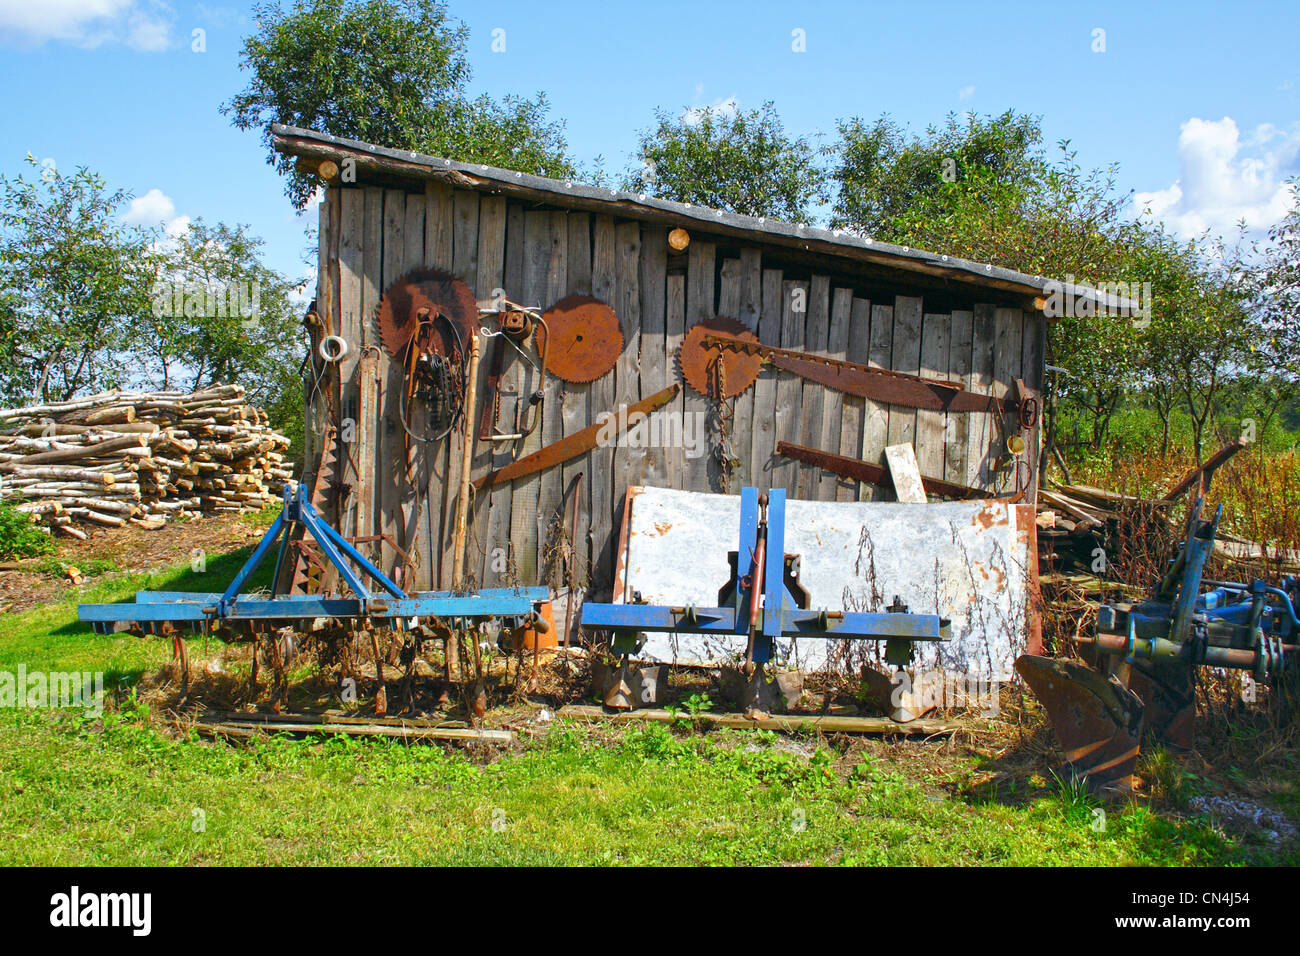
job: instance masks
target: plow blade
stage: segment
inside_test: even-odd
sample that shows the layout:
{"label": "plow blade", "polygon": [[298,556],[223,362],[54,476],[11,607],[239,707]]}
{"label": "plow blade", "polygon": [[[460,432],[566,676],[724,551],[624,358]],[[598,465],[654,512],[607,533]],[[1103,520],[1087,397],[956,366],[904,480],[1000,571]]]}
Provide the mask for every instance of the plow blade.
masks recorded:
{"label": "plow blade", "polygon": [[1096,784],[1110,784],[1130,788],[1140,746],[1144,706],[1140,699],[1116,680],[1102,675],[1078,662],[1024,654],[1016,662],[1015,667],[1043,706],[1062,746],[1067,762],[1075,772]]}

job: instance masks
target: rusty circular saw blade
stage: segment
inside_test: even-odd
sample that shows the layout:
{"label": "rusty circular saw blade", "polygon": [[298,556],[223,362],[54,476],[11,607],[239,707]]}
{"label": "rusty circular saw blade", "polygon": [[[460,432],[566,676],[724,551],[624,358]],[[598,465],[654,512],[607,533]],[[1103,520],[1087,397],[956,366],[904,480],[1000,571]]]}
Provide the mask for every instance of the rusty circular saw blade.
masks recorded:
{"label": "rusty circular saw blade", "polygon": [[586,295],[571,295],[554,304],[543,316],[545,326],[538,325],[537,348],[540,355],[545,350],[547,372],[566,382],[583,383],[594,381],[613,370],[622,351],[624,340],[620,322],[614,310],[601,300]]}
{"label": "rusty circular saw blade", "polygon": [[[393,357],[401,357],[419,332],[417,346],[423,354],[436,354],[449,357],[456,352],[465,353],[478,319],[477,302],[471,289],[465,283],[449,273],[437,269],[421,268],[410,272],[392,284],[384,293],[379,304],[377,320],[380,339],[386,351]],[[419,316],[424,309],[435,321],[421,329]],[[448,321],[435,319],[440,312]]]}
{"label": "rusty circular saw blade", "polygon": [[[678,359],[683,379],[694,390],[700,394],[713,399],[733,398],[747,390],[757,379],[763,363],[763,356],[725,347],[705,346],[703,339],[711,333],[722,333],[759,345],[759,338],[739,320],[724,316],[716,316],[697,323],[688,330],[679,349]],[[718,387],[719,375],[715,364],[721,360],[721,395]]]}

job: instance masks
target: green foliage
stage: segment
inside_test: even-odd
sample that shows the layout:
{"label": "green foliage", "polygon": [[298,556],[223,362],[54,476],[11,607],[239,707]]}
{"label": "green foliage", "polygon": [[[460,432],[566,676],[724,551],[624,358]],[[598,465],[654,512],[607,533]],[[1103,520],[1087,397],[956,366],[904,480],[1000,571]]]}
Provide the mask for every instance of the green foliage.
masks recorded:
{"label": "green foliage", "polygon": [[150,333],[142,344],[141,378],[159,388],[177,388],[193,391],[220,383],[239,382],[257,405],[267,404],[292,380],[305,346],[300,317],[290,302],[290,295],[301,287],[262,263],[263,240],[250,234],[246,226],[209,225],[197,218],[186,232],[167,244],[158,280],[151,286]]}
{"label": "green foliage", "polygon": [[11,560],[51,553],[57,548],[49,534],[40,527],[32,523],[30,515],[17,511],[12,504],[0,501],[0,560]]}
{"label": "green foliage", "polygon": [[[1277,375],[1286,361],[1265,357],[1270,341],[1277,353],[1287,353],[1288,315],[1285,296],[1274,296],[1276,333],[1270,336],[1252,310],[1253,300],[1264,298],[1251,252],[1207,240],[1181,243],[1132,209],[1131,195],[1116,190],[1116,167],[1085,171],[1065,140],[1052,160],[1037,146],[1041,139],[1038,119],[1009,112],[996,117],[948,117],[947,124],[910,139],[886,116],[870,127],[856,119],[840,123],[841,141],[833,174],[840,188],[833,223],[898,243],[1090,286],[1124,285],[1119,294],[1142,300],[1148,311],[1137,318],[1093,314],[1092,309],[1069,310],[1049,323],[1049,362],[1064,369],[1054,396],[1059,404],[1087,413],[1087,434],[1071,433],[1074,446],[1101,444],[1124,397],[1140,390],[1165,423],[1164,446],[1174,407],[1185,408],[1192,427],[1192,443],[1198,455],[1228,386],[1245,374],[1265,368],[1274,372],[1275,397],[1283,399],[1294,393],[1295,369]],[[1278,254],[1269,289],[1287,289],[1286,255]],[[1275,238],[1280,251],[1294,231],[1282,227]]]}
{"label": "green foliage", "polygon": [[110,190],[101,177],[84,167],[69,175],[45,168],[36,179],[0,178],[0,402],[17,404],[68,399],[78,392],[121,387],[193,390],[228,381],[244,385],[252,402],[266,409],[273,425],[284,430],[301,449],[302,386],[297,374],[305,339],[291,296],[300,286],[264,264],[261,241],[244,226],[210,225],[198,218],[179,236],[164,236],[159,229],[127,228],[120,223],[127,192]]}
{"label": "green foliage", "polygon": [[1095,809],[1100,806],[1100,802],[1090,785],[1088,779],[1073,772],[1059,774],[1054,770],[1049,772],[1053,781],[1055,795],[1060,804],[1062,812],[1068,820],[1079,825],[1089,823]]}
{"label": "green foliage", "polygon": [[193,390],[231,381],[245,387],[250,401],[266,410],[272,425],[285,431],[301,452],[303,420],[302,384],[298,374],[307,343],[299,312],[290,296],[302,286],[263,263],[263,240],[249,233],[247,226],[209,225],[199,218],[183,234],[161,245],[158,277],[151,288],[149,334],[142,337],[137,358],[137,379],[158,388]]}
{"label": "green foliage", "polygon": [[552,176],[573,176],[561,123],[550,118],[546,98],[470,96],[467,89],[472,74],[466,55],[468,28],[448,15],[446,5],[438,0],[296,0],[287,12],[277,1],[255,6],[256,32],[245,39],[240,67],[251,74],[247,87],[221,108],[240,129],[262,129],[269,161],[288,177],[287,192],[295,206],[302,209],[315,191],[320,180],[295,168],[295,160],[269,150],[271,124],[279,123],[435,155]]}
{"label": "green foliage", "polygon": [[795,223],[811,223],[814,205],[827,198],[826,175],[819,165],[816,152],[804,138],[790,138],[771,101],[759,109],[730,111],[716,108],[691,109],[676,117],[658,109],[654,126],[641,131],[633,159],[636,164],[625,172],[621,185],[627,190],[665,199],[718,208],[754,217],[768,217]]}
{"label": "green foliage", "polygon": [[925,220],[950,208],[954,196],[950,184],[978,183],[978,190],[963,189],[960,193],[991,196],[1001,190],[1017,190],[1028,184],[1040,169],[1041,159],[1032,149],[1042,140],[1038,118],[1009,111],[999,116],[986,118],[969,113],[962,119],[950,112],[943,127],[928,127],[924,137],[907,138],[902,128],[885,113],[870,125],[858,116],[838,122],[840,142],[833,150],[835,164],[831,175],[838,187],[831,222],[832,228],[850,228],[882,239],[897,234],[902,220]]}
{"label": "green foliage", "polygon": [[[0,176],[0,400],[15,403],[65,400],[84,387],[111,388],[123,383],[124,371],[114,356],[139,342],[139,326],[133,321],[146,313],[153,264],[146,233],[121,225],[120,208],[129,196],[121,190],[109,190],[102,177],[82,167],[67,175],[51,166],[41,168],[36,180]],[[38,162],[29,153],[25,162],[35,170]]]}
{"label": "green foliage", "polygon": [[66,575],[69,568],[74,566],[83,577],[92,577],[121,570],[112,559],[98,558],[79,559],[74,563],[66,562],[54,557],[48,557],[37,565],[33,570],[51,577],[60,578]]}

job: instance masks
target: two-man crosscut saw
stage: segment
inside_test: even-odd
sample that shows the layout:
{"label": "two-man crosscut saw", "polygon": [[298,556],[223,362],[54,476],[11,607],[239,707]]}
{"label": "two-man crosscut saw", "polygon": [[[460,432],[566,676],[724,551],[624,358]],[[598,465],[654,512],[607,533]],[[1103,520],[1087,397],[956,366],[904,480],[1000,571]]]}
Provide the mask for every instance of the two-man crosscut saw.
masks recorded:
{"label": "two-man crosscut saw", "polygon": [[1029,422],[1025,427],[1032,427],[1037,418],[1037,397],[1026,389],[1019,397],[998,398],[987,394],[969,392],[955,383],[767,345],[721,331],[713,331],[701,337],[703,347],[729,349],[762,356],[768,364],[829,388],[882,403],[943,412],[1000,412],[1006,415],[1016,415]]}
{"label": "two-man crosscut saw", "polygon": [[595,423],[579,431],[483,476],[471,483],[476,493],[487,487],[536,473],[563,463],[592,451],[601,441],[620,434],[630,427],[635,427],[643,417],[668,403],[680,392],[680,385],[674,384],[618,412],[608,412]]}

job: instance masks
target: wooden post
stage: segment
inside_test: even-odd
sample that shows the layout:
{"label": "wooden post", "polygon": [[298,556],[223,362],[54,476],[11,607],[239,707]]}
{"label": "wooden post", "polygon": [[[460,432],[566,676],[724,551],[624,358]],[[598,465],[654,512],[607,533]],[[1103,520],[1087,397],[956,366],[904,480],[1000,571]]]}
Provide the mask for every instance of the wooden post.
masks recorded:
{"label": "wooden post", "polygon": [[453,559],[453,586],[458,588],[461,584],[465,559],[465,542],[468,511],[468,498],[472,465],[475,424],[475,395],[480,354],[479,336],[477,330],[470,336],[470,367],[465,392],[465,409],[463,417],[463,438],[464,446],[461,461],[460,487],[456,517],[456,532]]}

